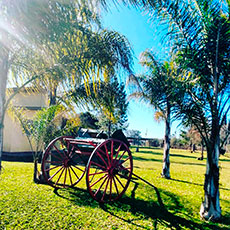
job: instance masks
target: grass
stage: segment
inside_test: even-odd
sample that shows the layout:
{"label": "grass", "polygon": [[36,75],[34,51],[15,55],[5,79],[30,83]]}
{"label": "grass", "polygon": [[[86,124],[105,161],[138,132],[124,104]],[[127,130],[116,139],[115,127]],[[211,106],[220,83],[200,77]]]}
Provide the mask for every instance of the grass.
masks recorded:
{"label": "grass", "polygon": [[[199,214],[199,210],[203,196],[203,185],[206,161],[198,161],[196,158],[200,155],[197,153],[191,153],[185,150],[171,150],[171,180],[162,179],[160,175],[162,166],[162,149],[156,149],[140,148],[140,152],[137,153],[133,147],[134,169],[134,173],[144,178],[154,185],[159,193],[160,198],[153,188],[139,180],[137,189],[134,191],[135,184],[131,183],[125,195],[118,201],[110,204],[100,205],[95,201],[93,201],[86,190],[85,177],[77,186],[77,188],[61,189],[56,191],[51,187],[46,185],[36,184],[32,183],[33,167],[32,163],[3,162],[4,171],[0,176],[0,229],[230,229],[230,154],[220,158],[220,199],[223,217],[219,223],[210,223],[200,220]],[[159,197],[162,201],[163,205],[159,204]]]}

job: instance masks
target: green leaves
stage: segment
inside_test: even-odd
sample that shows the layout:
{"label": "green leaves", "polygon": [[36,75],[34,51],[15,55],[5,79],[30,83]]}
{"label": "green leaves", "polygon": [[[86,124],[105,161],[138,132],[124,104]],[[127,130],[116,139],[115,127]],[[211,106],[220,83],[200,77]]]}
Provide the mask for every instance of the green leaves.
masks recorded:
{"label": "green leaves", "polygon": [[113,78],[108,82],[101,82],[89,83],[86,90],[85,85],[80,86],[70,93],[73,101],[79,106],[79,104],[84,107],[84,106],[94,108],[97,112],[99,123],[98,123],[101,128],[105,130],[109,130],[109,126],[113,130],[118,128],[122,128],[126,125],[127,119],[127,114],[128,104],[124,87],[124,84],[118,82],[117,78]]}
{"label": "green leaves", "polygon": [[146,73],[143,75],[132,79],[135,85],[139,86],[135,90],[131,95],[131,97],[137,97],[151,104],[156,110],[160,111],[164,114],[167,106],[173,107],[174,102],[176,97],[178,97],[178,90],[176,90],[177,84],[176,86],[177,70],[174,61],[161,63],[155,56],[153,52],[147,50],[141,54],[141,59],[140,63],[146,68]]}

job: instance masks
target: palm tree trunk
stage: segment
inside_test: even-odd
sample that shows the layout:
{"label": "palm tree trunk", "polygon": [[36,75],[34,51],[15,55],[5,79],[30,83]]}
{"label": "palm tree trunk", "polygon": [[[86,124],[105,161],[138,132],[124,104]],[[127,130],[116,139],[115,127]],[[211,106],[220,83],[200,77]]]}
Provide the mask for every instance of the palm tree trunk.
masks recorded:
{"label": "palm tree trunk", "polygon": [[204,193],[205,195],[204,200],[201,206],[200,213],[200,215],[203,219],[215,221],[221,218],[221,212],[219,196],[219,158],[220,136],[219,122],[218,115],[218,110],[215,110],[217,111],[213,113],[213,118],[212,131],[210,140],[210,144],[207,146],[207,162],[205,178],[204,187]]}
{"label": "palm tree trunk", "polygon": [[204,219],[209,220],[214,220],[212,221],[218,220],[221,216],[221,212],[219,196],[219,173],[218,160],[217,162],[213,161],[216,157],[216,155],[219,155],[219,146],[216,142],[215,147],[216,148],[212,151],[208,151],[207,155],[209,156],[207,157],[212,159],[207,160],[207,168],[205,176],[204,188],[205,196],[204,200],[201,206],[200,212],[200,216]]}
{"label": "palm tree trunk", "polygon": [[170,155],[169,150],[170,152],[170,137],[171,125],[170,123],[171,119],[170,115],[171,109],[169,103],[166,104],[168,104],[167,107],[165,123],[165,130],[164,145],[163,162],[162,177],[169,179],[170,177],[170,161],[169,159]]}
{"label": "palm tree trunk", "polygon": [[55,87],[49,91],[49,106],[56,105],[57,92],[57,88]]}
{"label": "palm tree trunk", "polygon": [[34,170],[33,179],[34,183],[38,183],[40,180],[38,178],[38,160],[36,157],[34,160]]}
{"label": "palm tree trunk", "polygon": [[5,97],[7,80],[9,67],[9,62],[8,64],[9,58],[9,50],[6,48],[2,47],[0,53],[0,77],[1,81],[0,88],[0,171],[1,173],[2,163],[1,165],[2,160],[3,144],[3,134],[4,122],[4,118],[6,110],[5,105]]}

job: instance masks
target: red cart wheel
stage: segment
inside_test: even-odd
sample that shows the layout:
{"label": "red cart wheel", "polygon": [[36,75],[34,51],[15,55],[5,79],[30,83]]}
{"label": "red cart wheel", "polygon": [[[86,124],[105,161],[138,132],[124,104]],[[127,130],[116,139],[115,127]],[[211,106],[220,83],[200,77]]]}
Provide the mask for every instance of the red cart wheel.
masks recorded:
{"label": "red cart wheel", "polygon": [[90,194],[93,198],[99,202],[107,202],[116,200],[120,198],[127,189],[131,179],[132,175],[133,165],[131,152],[129,149],[122,141],[114,139],[108,139],[96,147],[91,156],[87,165],[86,172],[86,181],[88,190]]}
{"label": "red cart wheel", "polygon": [[83,176],[85,172],[85,164],[83,160],[81,155],[77,153],[76,148],[70,141],[72,137],[62,136],[53,140],[48,146],[43,157],[42,162],[42,172],[46,181],[52,186],[56,188],[65,187],[71,187],[75,185],[80,181]]}

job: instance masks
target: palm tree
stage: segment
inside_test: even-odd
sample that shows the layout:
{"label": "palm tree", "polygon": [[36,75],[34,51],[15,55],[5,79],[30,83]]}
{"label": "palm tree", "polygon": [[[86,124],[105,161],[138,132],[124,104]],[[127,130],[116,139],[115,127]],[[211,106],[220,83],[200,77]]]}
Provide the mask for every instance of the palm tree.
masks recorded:
{"label": "palm tree", "polygon": [[147,68],[147,73],[143,76],[131,78],[131,82],[140,87],[136,87],[136,91],[129,96],[143,100],[152,105],[157,112],[155,114],[159,120],[159,115],[165,122],[165,130],[164,145],[163,162],[162,177],[169,179],[170,177],[170,162],[169,158],[170,146],[170,132],[171,128],[172,116],[174,104],[174,96],[176,93],[175,89],[173,86],[175,83],[176,70],[173,61],[161,63],[156,59],[152,51],[147,50],[141,54],[141,65]]}
{"label": "palm tree", "polygon": [[169,35],[174,43],[174,51],[178,53],[181,66],[186,72],[181,80],[185,90],[184,99],[178,103],[180,111],[181,117],[186,120],[190,120],[200,133],[207,149],[207,163],[204,186],[204,200],[201,205],[200,214],[202,218],[209,220],[218,220],[221,216],[221,212],[219,196],[219,164],[220,130],[229,114],[230,108],[230,98],[229,94],[230,84],[229,70],[230,64],[229,52],[230,48],[230,5],[229,1],[222,0],[208,1],[187,1],[181,0],[153,1],[137,1],[142,7],[157,16],[169,25]]}
{"label": "palm tree", "polygon": [[[1,83],[0,108],[0,167],[1,169],[2,137],[2,132],[4,116],[8,102],[5,104],[5,89],[9,68],[17,76],[21,76],[28,83],[37,78],[40,80],[34,81],[34,85],[42,85],[48,88],[50,101],[50,105],[56,104],[57,91],[61,82],[68,88],[75,87],[76,84],[82,83],[82,79],[86,82],[93,77],[98,80],[97,77],[102,74],[106,79],[122,68],[130,72],[132,63],[132,54],[129,42],[125,37],[116,32],[112,31],[102,30],[98,14],[94,11],[95,7],[89,1],[79,0],[71,0],[66,3],[63,1],[41,1],[37,0],[13,1],[9,1],[3,0],[0,4],[0,8],[6,22],[11,30],[5,31],[5,27],[1,29],[1,64],[2,70],[1,75],[2,85]],[[10,38],[17,40],[17,44],[9,48],[6,41]],[[21,52],[14,52],[19,47]],[[20,89],[27,84],[22,84]],[[12,56],[14,61],[12,62]]]}
{"label": "palm tree", "polygon": [[[100,19],[95,7],[91,5],[90,1],[80,0],[71,0],[66,3],[63,1],[51,1],[43,2],[36,0],[31,1],[26,1],[21,5],[15,1],[13,5],[9,4],[9,11],[14,13],[14,17],[17,22],[15,23],[20,30],[24,29],[21,24],[25,24],[28,31],[35,34],[32,38],[36,43],[37,52],[29,57],[25,54],[25,58],[31,60],[31,65],[37,65],[45,69],[49,66],[54,66],[44,75],[42,83],[48,88],[50,100],[50,104],[56,104],[57,89],[62,81],[68,80],[66,86],[68,86],[78,84],[83,78],[87,81],[92,75],[97,76],[100,71],[105,76],[114,72],[121,67],[131,72],[130,66],[132,61],[132,55],[130,45],[125,37],[116,32],[102,29]],[[23,11],[23,7],[27,9],[27,13]],[[27,14],[21,17],[22,13]],[[40,30],[33,30],[38,27]]]}

